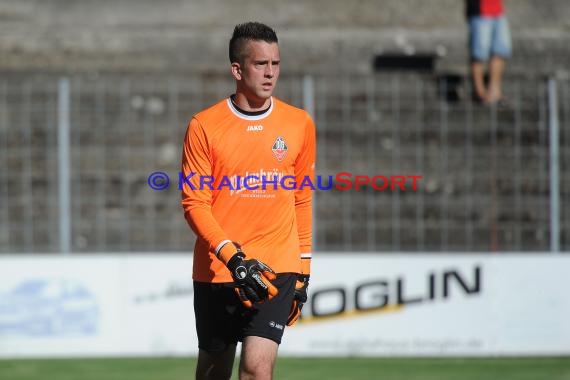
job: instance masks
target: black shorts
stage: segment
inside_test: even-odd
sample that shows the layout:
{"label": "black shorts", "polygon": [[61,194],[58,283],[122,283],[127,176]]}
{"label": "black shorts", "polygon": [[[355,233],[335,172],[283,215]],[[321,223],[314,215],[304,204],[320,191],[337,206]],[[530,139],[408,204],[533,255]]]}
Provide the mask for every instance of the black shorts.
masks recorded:
{"label": "black shorts", "polygon": [[211,352],[218,352],[226,349],[228,345],[237,343],[247,336],[257,336],[270,339],[280,344],[293,300],[296,274],[282,273],[272,282],[279,290],[278,295],[271,300],[255,305],[251,308],[245,308],[235,293],[233,283],[207,283],[194,281],[194,306],[199,348]]}

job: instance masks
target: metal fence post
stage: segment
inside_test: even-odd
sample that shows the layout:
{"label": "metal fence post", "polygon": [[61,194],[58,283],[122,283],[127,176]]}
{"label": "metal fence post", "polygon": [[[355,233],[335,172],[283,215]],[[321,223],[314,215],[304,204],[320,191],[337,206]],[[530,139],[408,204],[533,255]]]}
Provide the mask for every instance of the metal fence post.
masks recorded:
{"label": "metal fence post", "polygon": [[59,219],[59,227],[60,249],[62,254],[70,254],[71,240],[70,205],[71,201],[70,182],[70,84],[68,78],[61,78],[58,83],[58,165]]}
{"label": "metal fence post", "polygon": [[303,108],[315,119],[316,115],[315,114],[315,98],[314,81],[313,76],[308,74],[303,76],[302,87],[302,92]]}
{"label": "metal fence post", "polygon": [[[315,117],[316,119],[315,108],[315,96],[314,81],[313,76],[307,74],[302,77],[302,95],[303,107],[311,116],[316,125]],[[312,250],[316,252],[316,230],[316,226],[315,222],[316,218],[316,192],[313,193],[312,214],[313,214],[312,229],[313,233]]]}
{"label": "metal fence post", "polygon": [[550,245],[550,249],[552,253],[558,253],[560,250],[560,212],[559,208],[560,204],[559,171],[559,129],[558,110],[557,87],[557,83],[555,78],[551,77],[548,80],[548,94],[549,116],[550,155]]}

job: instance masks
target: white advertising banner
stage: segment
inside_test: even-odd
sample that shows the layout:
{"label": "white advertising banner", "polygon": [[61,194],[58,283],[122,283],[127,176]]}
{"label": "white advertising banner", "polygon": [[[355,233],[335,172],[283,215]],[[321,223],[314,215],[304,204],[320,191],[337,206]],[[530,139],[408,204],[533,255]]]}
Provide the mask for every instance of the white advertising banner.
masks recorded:
{"label": "white advertising banner", "polygon": [[195,355],[197,351],[197,340],[195,332],[191,273],[192,269],[192,257],[188,255],[157,254],[153,255],[97,255],[84,256],[24,256],[0,257],[0,357],[29,356],[40,357],[162,355]]}
{"label": "white advertising banner", "polygon": [[282,354],[295,355],[418,356],[559,355],[570,355],[570,297],[566,294],[570,286],[570,256],[554,256],[546,254],[431,255],[319,255],[315,261],[311,284],[310,303],[306,304],[303,323],[288,330],[280,350]]}
{"label": "white advertising banner", "polygon": [[[280,351],[283,356],[455,356],[570,355],[570,298],[565,294],[570,287],[570,256],[543,254],[428,255],[398,254],[319,253],[314,255],[308,302],[303,309],[303,318],[296,326],[286,329]],[[162,254],[128,255],[103,255],[75,256],[34,255],[30,256],[0,256],[0,357],[146,356],[197,355],[197,344],[194,322],[190,255]]]}

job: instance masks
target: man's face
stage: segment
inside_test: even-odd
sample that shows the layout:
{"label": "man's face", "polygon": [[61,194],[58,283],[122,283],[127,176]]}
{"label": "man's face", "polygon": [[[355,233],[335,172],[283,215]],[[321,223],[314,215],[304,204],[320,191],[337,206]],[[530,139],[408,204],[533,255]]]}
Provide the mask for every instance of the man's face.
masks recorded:
{"label": "man's face", "polygon": [[245,49],[243,62],[233,69],[234,76],[237,80],[238,91],[243,92],[248,99],[258,102],[264,101],[271,96],[275,88],[279,75],[279,65],[280,59],[278,43],[268,43],[264,41],[248,41]]}

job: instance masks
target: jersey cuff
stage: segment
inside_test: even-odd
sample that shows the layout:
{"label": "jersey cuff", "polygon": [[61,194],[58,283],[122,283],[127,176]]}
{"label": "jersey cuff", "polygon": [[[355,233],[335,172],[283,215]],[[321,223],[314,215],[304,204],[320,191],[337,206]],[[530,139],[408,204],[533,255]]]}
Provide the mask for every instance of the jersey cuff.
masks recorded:
{"label": "jersey cuff", "polygon": [[311,253],[302,253],[301,256],[301,268],[302,274],[310,275],[311,269]]}
{"label": "jersey cuff", "polygon": [[218,258],[221,258],[219,257],[221,249],[228,243],[231,243],[231,240],[226,239],[219,243],[215,250],[215,253]]}

